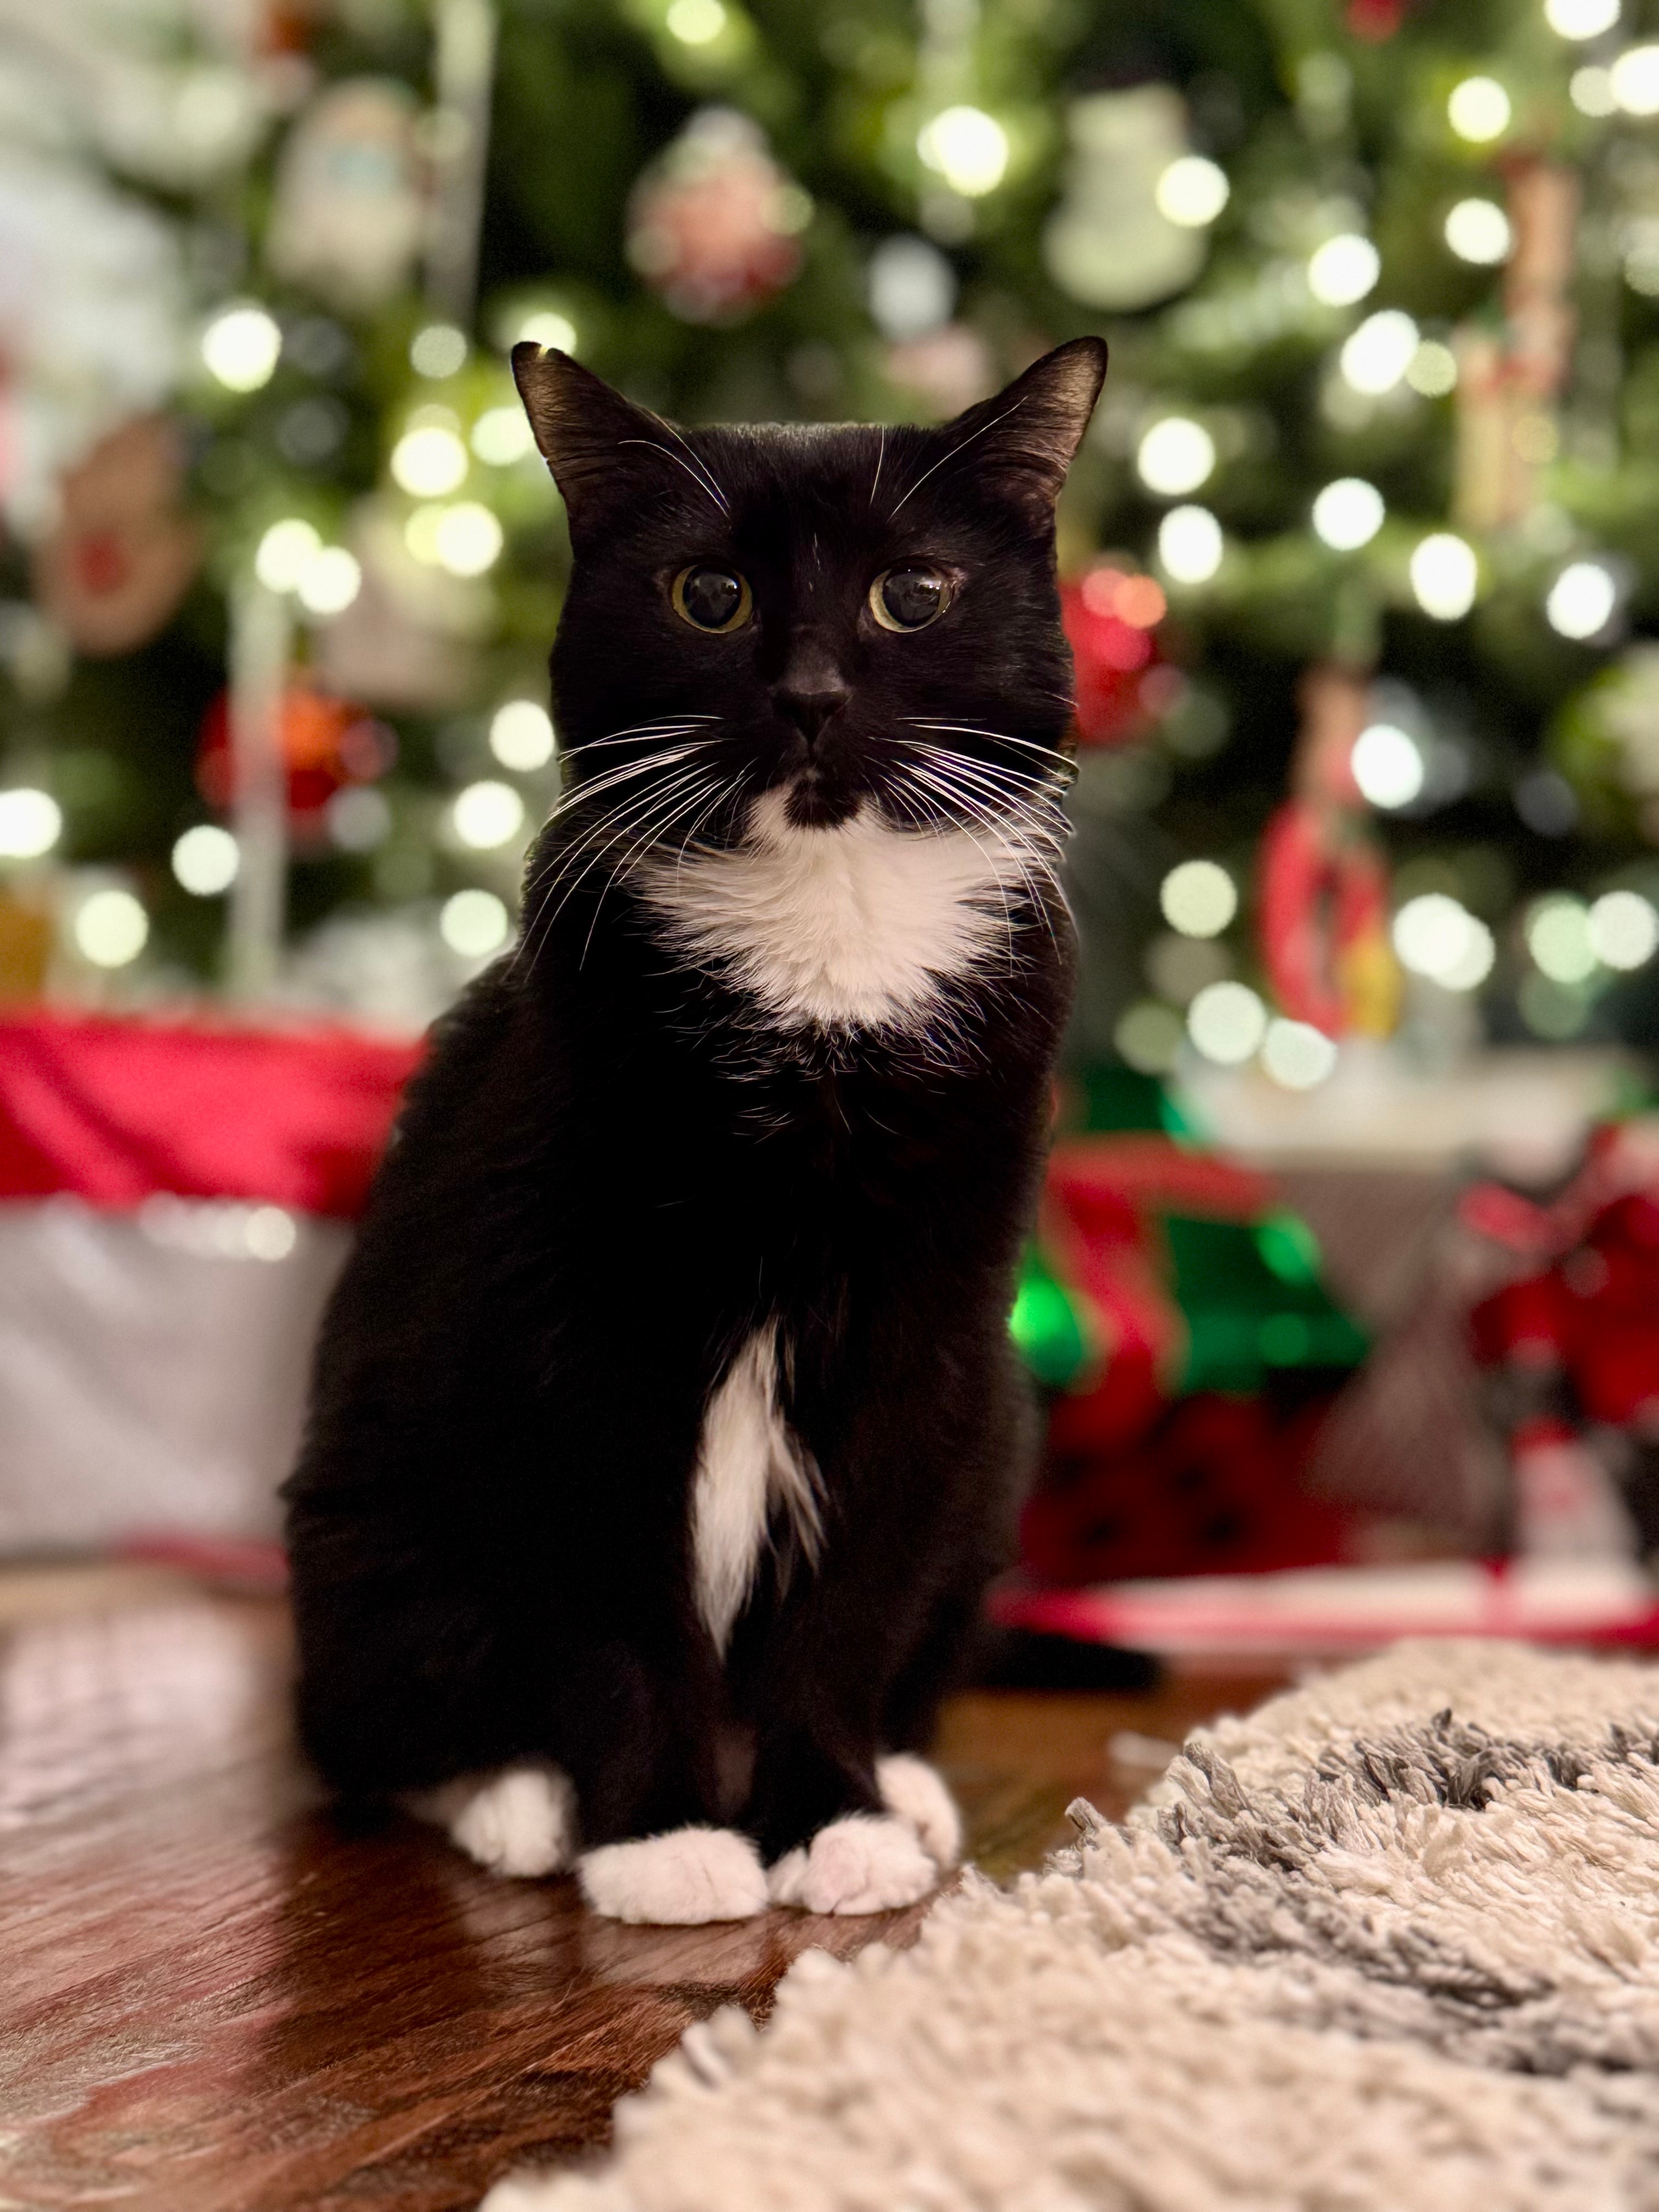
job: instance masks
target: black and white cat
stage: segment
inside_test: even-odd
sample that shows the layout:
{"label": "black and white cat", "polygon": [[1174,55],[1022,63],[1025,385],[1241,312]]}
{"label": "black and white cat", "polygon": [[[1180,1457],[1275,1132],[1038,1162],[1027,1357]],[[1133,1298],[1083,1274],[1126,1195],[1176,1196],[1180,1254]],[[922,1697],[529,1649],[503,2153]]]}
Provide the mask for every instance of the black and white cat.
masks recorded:
{"label": "black and white cat", "polygon": [[307,1444],[287,1488],[306,1746],[343,1795],[415,1800],[484,1865],[528,1876],[575,1864],[591,1904],[625,1920],[742,1917],[773,1901],[848,1913],[910,1903],[957,1856],[956,1809],[920,1751],[990,1577],[1006,1559],[1030,1417],[1006,1330],[1014,1271],[1039,1187],[1054,1061],[1071,990],[1072,936],[1056,884],[1071,682],[1054,585],[1053,505],[1101,387],[1105,347],[1079,339],[943,428],[672,428],[562,355],[520,345],[513,364],[539,445],[567,501],[575,562],[551,664],[568,787],[529,859],[520,945],[477,981],[434,1035],[322,1330]]}

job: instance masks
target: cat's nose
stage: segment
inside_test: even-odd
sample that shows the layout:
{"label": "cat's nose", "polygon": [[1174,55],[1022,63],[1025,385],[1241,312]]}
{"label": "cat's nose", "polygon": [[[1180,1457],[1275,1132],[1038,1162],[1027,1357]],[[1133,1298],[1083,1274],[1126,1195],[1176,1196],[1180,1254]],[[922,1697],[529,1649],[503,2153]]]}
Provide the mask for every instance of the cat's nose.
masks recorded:
{"label": "cat's nose", "polygon": [[807,651],[795,653],[772,692],[776,712],[799,729],[810,745],[815,742],[827,722],[847,702],[851,689],[826,652]]}

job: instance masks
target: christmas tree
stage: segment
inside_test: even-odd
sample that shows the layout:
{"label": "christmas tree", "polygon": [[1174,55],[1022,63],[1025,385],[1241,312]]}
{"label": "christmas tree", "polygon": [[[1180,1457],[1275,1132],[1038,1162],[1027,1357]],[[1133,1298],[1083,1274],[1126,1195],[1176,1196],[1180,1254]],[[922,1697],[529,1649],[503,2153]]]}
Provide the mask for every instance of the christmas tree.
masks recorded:
{"label": "christmas tree", "polygon": [[18,7],[0,13],[0,351],[3,747],[0,753],[0,981],[135,1000],[207,987],[404,1022],[422,1019],[509,936],[521,851],[558,789],[544,669],[567,556],[560,507],[517,410],[505,353],[522,336],[566,347],[645,403],[679,419],[944,419],[1066,336],[1102,331],[1114,368],[1062,514],[1061,559],[1079,686],[1073,890],[1086,951],[1075,1052],[1161,1071],[1192,1050],[1302,1088],[1328,1075],[1347,1035],[1652,1041],[1659,1026],[1659,648],[1639,639],[1659,605],[1659,539],[1645,438],[1659,386],[1659,57],[1605,0],[1247,0],[1244,5],[843,0],[819,10],[725,0],[62,1],[47,27]]}

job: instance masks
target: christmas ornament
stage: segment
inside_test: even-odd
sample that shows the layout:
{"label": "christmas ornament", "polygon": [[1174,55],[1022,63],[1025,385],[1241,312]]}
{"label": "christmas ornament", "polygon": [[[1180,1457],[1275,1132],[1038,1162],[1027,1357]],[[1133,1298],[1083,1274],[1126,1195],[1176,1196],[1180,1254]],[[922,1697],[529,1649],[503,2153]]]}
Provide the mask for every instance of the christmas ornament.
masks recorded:
{"label": "christmas ornament", "polygon": [[1066,119],[1073,149],[1061,204],[1044,228],[1042,247],[1048,271],[1063,289],[1086,305],[1121,313],[1143,308],[1186,289],[1198,276],[1208,254],[1206,230],[1172,222],[1159,208],[1157,188],[1172,163],[1189,152],[1185,104],[1172,87],[1153,84],[1125,92],[1091,94],[1071,103]]}
{"label": "christmas ornament", "polygon": [[1386,1036],[1398,1016],[1400,975],[1389,939],[1389,883],[1386,860],[1364,827],[1364,804],[1351,766],[1354,744],[1370,717],[1368,681],[1352,670],[1329,664],[1309,671],[1303,683],[1304,720],[1293,775],[1292,795],[1272,817],[1261,842],[1257,924],[1264,963],[1275,995],[1285,1013],[1336,1037],[1348,1033]]}
{"label": "christmas ornament", "polygon": [[384,305],[405,286],[422,242],[427,212],[423,173],[416,149],[417,104],[408,87],[393,79],[360,76],[335,84],[319,94],[291,126],[278,163],[274,209],[266,243],[267,258],[278,276],[307,286],[338,308],[362,313]]}
{"label": "christmas ornament", "polygon": [[[282,695],[277,721],[286,774],[289,833],[296,841],[319,844],[325,836],[325,810],[329,799],[346,783],[374,781],[396,758],[396,738],[356,704],[302,682],[291,681]],[[197,785],[209,805],[222,811],[229,811],[236,793],[231,757],[228,694],[222,694],[211,704],[203,723],[197,763]]]}
{"label": "christmas ornament", "polygon": [[1155,683],[1149,696],[1146,686],[1158,657],[1153,631],[1167,611],[1165,595],[1154,578],[1103,563],[1076,583],[1060,586],[1062,623],[1073,654],[1077,726],[1083,743],[1097,745],[1119,744],[1141,734],[1156,709],[1158,688]]}
{"label": "christmas ornament", "polygon": [[678,138],[637,183],[628,208],[627,251],[629,262],[675,314],[690,322],[716,323],[738,320],[788,286],[799,272],[803,255],[798,237],[811,216],[811,199],[772,160],[759,126],[732,109],[709,107],[693,115]]}
{"label": "christmas ornament", "polygon": [[83,654],[103,657],[131,651],[155,635],[172,616],[196,572],[203,546],[200,526],[182,513],[182,457],[177,428],[161,416],[132,421],[100,443],[62,482],[59,526],[36,550],[33,565],[34,597],[40,608]]}
{"label": "christmas ornament", "polygon": [[1530,155],[1511,162],[1507,173],[1507,214],[1511,241],[1504,277],[1503,330],[1467,325],[1456,333],[1458,434],[1454,518],[1469,531],[1487,532],[1518,524],[1538,504],[1540,476],[1559,451],[1558,402],[1571,366],[1577,315],[1572,303],[1580,185],[1576,171]]}
{"label": "christmas ornament", "polygon": [[58,482],[114,424],[157,406],[172,387],[181,357],[184,298],[179,256],[172,233],[159,217],[78,168],[0,147],[0,514],[25,537],[39,535],[54,520]]}
{"label": "christmas ornament", "polygon": [[1583,1167],[1553,1204],[1542,1206],[1502,1185],[1478,1185],[1464,1195],[1462,1220],[1508,1261],[1508,1279],[1474,1305],[1469,1323],[1476,1356],[1489,1376],[1491,1412],[1507,1443],[1515,1491],[1515,1541],[1517,1550],[1604,1555],[1659,1550],[1659,1117],[1643,1115],[1595,1132]]}

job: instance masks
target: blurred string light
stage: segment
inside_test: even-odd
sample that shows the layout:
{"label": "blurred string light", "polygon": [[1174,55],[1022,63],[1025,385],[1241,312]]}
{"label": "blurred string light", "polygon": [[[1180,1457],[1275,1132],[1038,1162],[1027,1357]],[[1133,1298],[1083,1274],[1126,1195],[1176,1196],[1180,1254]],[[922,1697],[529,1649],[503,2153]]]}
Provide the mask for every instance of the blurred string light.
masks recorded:
{"label": "blurred string light", "polygon": [[867,295],[872,316],[883,336],[896,343],[924,336],[948,323],[954,310],[957,289],[957,274],[948,258],[928,240],[913,234],[901,234],[884,240],[872,252],[866,275]]}
{"label": "blurred string light", "polygon": [[486,410],[474,424],[469,440],[473,454],[490,466],[507,467],[527,457],[534,447],[533,433],[523,409],[515,404]]}
{"label": "blurred string light", "polygon": [[1553,981],[1566,986],[1585,981],[1599,965],[1589,928],[1588,910],[1581,901],[1565,894],[1552,894],[1534,902],[1525,921],[1525,936],[1528,951],[1537,969]]}
{"label": "blurred string light", "polygon": [[487,778],[467,786],[455,797],[451,811],[454,833],[460,844],[475,850],[489,850],[501,847],[514,838],[522,827],[526,811],[520,793],[509,785]]}
{"label": "blurred string light", "polygon": [[1500,137],[1508,128],[1514,112],[1509,94],[1495,78],[1478,75],[1462,81],[1453,89],[1448,100],[1447,117],[1455,134],[1470,143],[1486,144]]}
{"label": "blurred string light", "polygon": [[1224,980],[1207,986],[1195,995],[1188,1011],[1187,1029],[1193,1043],[1203,1056],[1222,1065],[1240,1065],[1250,1059],[1262,1044],[1268,1021],[1267,1006],[1257,993],[1243,983]]}
{"label": "blurred string light", "polygon": [[1395,917],[1391,938],[1398,957],[1407,969],[1456,992],[1473,990],[1486,979],[1495,961],[1496,944],[1489,927],[1455,898],[1442,893],[1427,893],[1407,901]]}
{"label": "blurred string light", "polygon": [[216,824],[202,823],[185,830],[173,844],[171,857],[172,872],[184,890],[197,896],[214,896],[228,889],[237,875],[240,856],[236,839],[229,831]]}
{"label": "blurred string light", "polygon": [[1400,310],[1382,310],[1366,318],[1350,335],[1340,349],[1340,364],[1343,378],[1356,392],[1377,398],[1394,389],[1404,377],[1421,341],[1418,327],[1412,317]]}
{"label": "blurred string light", "polygon": [[1575,107],[1586,115],[1597,119],[1606,118],[1617,112],[1618,104],[1613,92],[1611,73],[1607,68],[1594,64],[1583,67],[1574,71],[1569,82],[1569,96]]}
{"label": "blurred string light", "polygon": [[426,423],[406,431],[395,444],[390,459],[391,474],[400,488],[416,498],[439,498],[459,487],[469,471],[468,451],[456,430],[441,423]]}
{"label": "blurred string light", "polygon": [[1456,257],[1474,265],[1496,265],[1506,258],[1511,245],[1511,227],[1504,210],[1494,202],[1482,198],[1469,198],[1455,204],[1445,217],[1443,234],[1447,246]]}
{"label": "blurred string light", "polygon": [[1612,64],[1609,74],[1611,94],[1617,107],[1633,116],[1646,117],[1659,113],[1659,45],[1644,44],[1628,49]]}
{"label": "blurred string light", "polygon": [[1434,619],[1450,622],[1462,618],[1474,604],[1478,583],[1478,566],[1474,550],[1464,540],[1451,532],[1435,532],[1423,538],[1412,553],[1409,566],[1410,582],[1419,607]]}
{"label": "blurred string light", "polygon": [[1143,435],[1137,448],[1136,466],[1144,485],[1157,495],[1177,497],[1199,489],[1212,475],[1216,459],[1215,446],[1210,433],[1196,422],[1183,416],[1167,416],[1152,426]]}
{"label": "blurred string light", "polygon": [[532,313],[520,323],[516,331],[516,342],[532,343],[574,356],[578,342],[578,329],[568,316],[556,311],[542,310]]}
{"label": "blurred string light", "polygon": [[1370,483],[1357,477],[1340,478],[1325,486],[1314,500],[1311,520],[1315,532],[1326,544],[1337,550],[1352,550],[1363,547],[1375,537],[1384,520],[1385,506],[1381,495]]}
{"label": "blurred string light", "polygon": [[1397,725],[1377,721],[1364,729],[1353,745],[1350,765],[1362,795],[1372,805],[1388,811],[1408,805],[1423,793],[1427,771],[1423,754],[1412,737]]}
{"label": "blurred string light", "polygon": [[255,553],[254,570],[257,580],[269,590],[281,593],[295,590],[306,563],[321,550],[321,538],[313,525],[300,518],[287,518],[271,525],[262,536]]}
{"label": "blurred string light", "polygon": [[496,710],[489,726],[489,741],[492,754],[505,767],[518,773],[531,773],[546,765],[555,751],[555,732],[550,715],[533,701],[520,699],[507,702]]}
{"label": "blurred string light", "polygon": [[512,925],[507,907],[493,892],[472,887],[455,893],[445,903],[440,912],[439,930],[444,943],[455,953],[467,958],[483,958],[505,945]]}
{"label": "blurred string light", "polygon": [[1261,1048],[1261,1065],[1268,1075],[1282,1087],[1297,1091],[1313,1089],[1328,1079],[1336,1067],[1339,1055],[1336,1043],[1315,1025],[1278,1017],[1268,1023]]}
{"label": "blurred string light", "polygon": [[1114,1044],[1127,1064],[1143,1073],[1164,1073],[1175,1066],[1186,1031],[1182,1016],[1173,1007],[1155,1000],[1143,1000],[1132,1004],[1119,1018],[1114,1031]]}
{"label": "blurred string light", "polygon": [[390,803],[380,791],[370,787],[349,785],[334,793],[326,802],[325,811],[330,835],[334,843],[342,849],[356,853],[368,852],[382,843],[392,830],[393,817]]}
{"label": "blurred string light", "polygon": [[331,617],[343,612],[356,600],[362,586],[362,567],[355,556],[344,548],[335,546],[322,546],[301,568],[295,588],[298,599],[309,613],[322,617]]}
{"label": "blurred string light", "polygon": [[76,910],[73,925],[74,941],[83,957],[93,965],[112,969],[130,964],[143,951],[149,933],[149,918],[143,905],[131,892],[116,887],[94,891]]}
{"label": "blurred string light", "polygon": [[1577,641],[1590,639],[1604,629],[1612,617],[1618,602],[1618,586],[1613,573],[1602,563],[1590,559],[1573,562],[1559,573],[1546,598],[1545,609],[1549,625],[1562,636]]}
{"label": "blurred string light", "polygon": [[17,787],[0,792],[0,860],[29,860],[42,856],[58,843],[63,830],[63,813],[57,801],[46,791],[32,787]]}
{"label": "blurred string light", "polygon": [[458,577],[471,578],[483,574],[499,558],[505,543],[501,526],[493,513],[480,503],[466,501],[441,509],[435,525],[433,542],[438,565]]}
{"label": "blurred string light", "polygon": [[671,35],[682,43],[694,47],[711,44],[720,37],[729,25],[728,11],[720,0],[673,0],[665,16],[665,24]]}
{"label": "blurred string light", "polygon": [[1225,173],[1214,162],[1201,155],[1188,155],[1173,161],[1160,174],[1155,190],[1156,204],[1166,220],[1182,228],[1201,228],[1213,222],[1226,207],[1231,187]]}
{"label": "blurred string light", "polygon": [[1590,905],[1586,920],[1587,936],[1595,957],[1604,966],[1618,971],[1632,971],[1644,965],[1659,948],[1659,912],[1649,899],[1630,890],[1617,890],[1602,895]]}
{"label": "blurred string light", "polygon": [[917,153],[923,164],[940,176],[951,189],[967,198],[984,197],[1000,184],[1006,171],[1011,150],[1006,131],[993,117],[972,105],[950,106],[929,120],[918,133]]}
{"label": "blurred string light", "polygon": [[410,363],[418,375],[428,380],[441,380],[457,374],[465,362],[470,347],[464,333],[453,325],[437,323],[422,327],[411,339],[409,350]]}
{"label": "blurred string light", "polygon": [[1207,509],[1199,505],[1184,504],[1170,509],[1161,520],[1158,536],[1158,560],[1172,581],[1196,586],[1210,580],[1220,568],[1224,550],[1224,537],[1218,520]]}
{"label": "blurred string light", "polygon": [[1544,13],[1548,26],[1565,40],[1580,41],[1595,38],[1614,27],[1620,18],[1621,0],[1545,0]]}
{"label": "blurred string light", "polygon": [[1358,234],[1340,234],[1324,241],[1311,255],[1307,270],[1308,286],[1314,297],[1323,304],[1334,307],[1352,305],[1366,296],[1375,287],[1381,271],[1380,255],[1372,242]]}
{"label": "blurred string light", "polygon": [[1413,390],[1426,397],[1443,397],[1455,389],[1457,380],[1456,358],[1450,349],[1437,340],[1421,340],[1406,370],[1406,380]]}
{"label": "blurred string light", "polygon": [[1162,912],[1171,927],[1185,937],[1213,938],[1228,927],[1238,909],[1238,894],[1231,874],[1216,863],[1204,859],[1182,861],[1165,876],[1160,887],[1159,902]]}
{"label": "blurred string light", "polygon": [[276,322],[264,308],[253,304],[241,304],[227,308],[209,321],[199,341],[202,357],[210,374],[228,389],[242,394],[261,389],[273,374],[282,349],[282,333]]}

